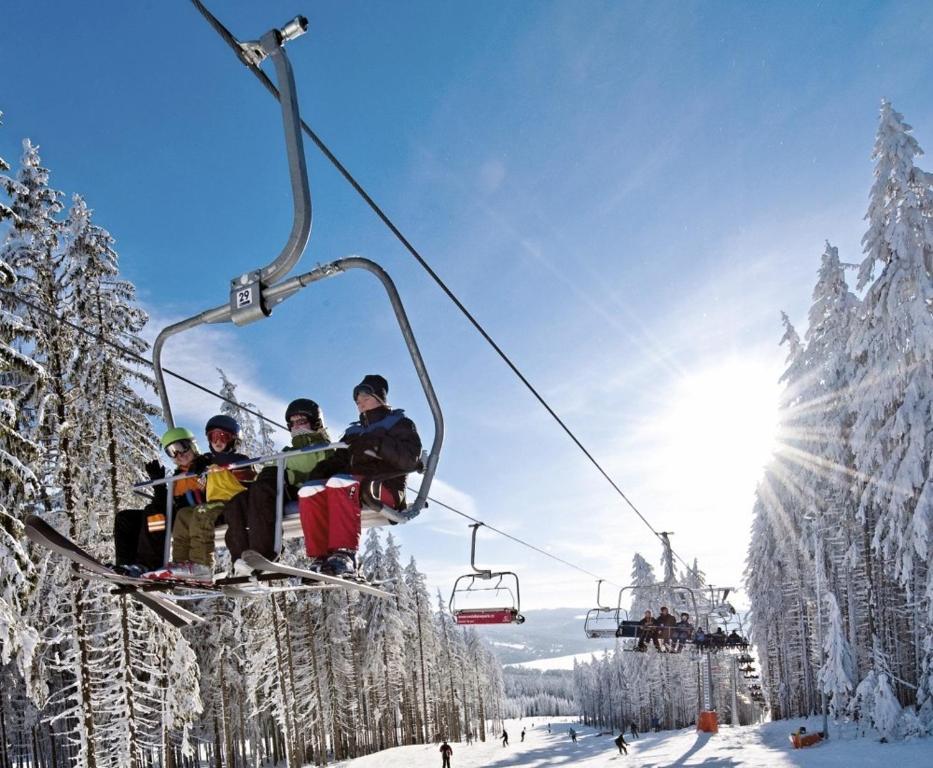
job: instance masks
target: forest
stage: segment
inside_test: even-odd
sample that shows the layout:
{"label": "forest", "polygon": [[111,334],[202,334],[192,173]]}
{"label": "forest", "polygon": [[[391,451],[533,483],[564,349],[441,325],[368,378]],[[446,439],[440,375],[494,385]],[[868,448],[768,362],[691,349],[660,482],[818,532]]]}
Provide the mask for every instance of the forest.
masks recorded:
{"label": "forest", "polygon": [[[124,595],[111,595],[109,585],[82,579],[69,561],[26,543],[22,522],[29,513],[39,515],[104,562],[111,559],[113,514],[130,500],[144,462],[160,451],[149,417],[157,415],[150,374],[139,358],[148,348],[140,334],[147,321],[132,284],[121,278],[112,236],[93,221],[92,211],[78,194],[66,209],[61,192],[53,188],[37,147],[27,140],[16,172],[3,160],[0,247],[0,686],[0,768],[12,766],[246,766],[268,760],[291,767],[353,757],[396,745],[485,736],[487,724],[498,729],[505,695],[501,667],[472,630],[455,626],[440,596],[431,597],[413,558],[405,566],[394,536],[368,532],[361,564],[368,577],[392,584],[394,599],[385,600],[349,591],[285,591],[254,600],[207,599],[193,606],[207,620],[181,632]],[[270,431],[239,406],[235,384],[221,374],[224,411],[244,425],[244,449],[253,456],[274,446]],[[293,548],[282,555],[287,562],[297,555]]]}
{"label": "forest", "polygon": [[[915,164],[923,152],[903,116],[884,100],[873,151],[874,174],[862,240],[864,256],[859,264],[847,264],[828,241],[823,252],[803,338],[785,315],[782,340],[788,351],[779,429],[780,446],[758,487],[745,581],[751,602],[751,635],[759,654],[772,718],[784,718],[819,711],[825,698],[832,716],[853,719],[889,738],[929,733],[933,725],[933,575],[929,562],[933,519],[933,407],[933,175]],[[849,269],[856,271],[855,294],[845,279]]]}

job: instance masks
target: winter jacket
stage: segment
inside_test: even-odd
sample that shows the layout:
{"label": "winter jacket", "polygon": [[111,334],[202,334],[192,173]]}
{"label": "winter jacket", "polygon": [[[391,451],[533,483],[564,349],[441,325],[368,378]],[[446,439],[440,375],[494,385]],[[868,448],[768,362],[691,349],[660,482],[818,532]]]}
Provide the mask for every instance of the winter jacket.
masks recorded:
{"label": "winter jacket", "polygon": [[668,613],[669,614],[660,614],[655,620],[655,625],[662,627],[673,627],[676,623],[676,618],[672,614]]}
{"label": "winter jacket", "polygon": [[[322,451],[324,452],[303,453],[287,458],[285,463],[287,482],[292,486],[298,486],[308,480],[316,466],[336,454],[334,450]],[[326,429],[303,434],[293,435],[291,446],[284,448],[284,451],[299,450],[310,446],[330,443],[330,437]]]}
{"label": "winter jacket", "polygon": [[414,423],[404,415],[404,411],[381,406],[361,414],[359,421],[352,423],[340,439],[350,448],[336,452],[334,456],[319,463],[311,473],[311,479],[319,479],[345,473],[381,481],[388,488],[401,495],[404,491],[407,473],[418,469],[420,464],[421,442]]}

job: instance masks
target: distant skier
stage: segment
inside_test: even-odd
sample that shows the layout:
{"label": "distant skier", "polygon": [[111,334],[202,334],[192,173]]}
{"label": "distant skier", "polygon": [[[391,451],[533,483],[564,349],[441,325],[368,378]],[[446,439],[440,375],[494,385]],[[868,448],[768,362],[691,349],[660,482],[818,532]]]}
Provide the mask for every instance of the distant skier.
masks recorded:
{"label": "distant skier", "polygon": [[657,715],[653,715],[651,722],[652,728],[655,732],[659,732],[661,729],[661,725],[659,717]]}
{"label": "distant skier", "polygon": [[526,729],[523,727],[521,734],[521,742],[524,742],[526,733]]}
{"label": "distant skier", "polygon": [[631,720],[630,724],[630,728],[631,734],[633,739],[637,739],[639,736],[635,722]]}
{"label": "distant skier", "polygon": [[618,748],[620,755],[624,754],[627,755],[627,743],[624,738],[624,733],[620,732],[619,736],[614,740],[614,742]]}
{"label": "distant skier", "polygon": [[503,748],[508,746],[509,737],[507,731],[504,729],[501,736],[503,744]]}
{"label": "distant skier", "polygon": [[439,750],[442,756],[442,768],[450,768],[450,758],[452,754],[452,749],[448,743],[445,738]]}
{"label": "distant skier", "polygon": [[549,734],[551,733],[551,726],[549,722],[547,725],[547,729]]}
{"label": "distant skier", "polygon": [[572,728],[569,729],[569,734],[571,739],[573,743],[577,743],[577,735],[576,731]]}

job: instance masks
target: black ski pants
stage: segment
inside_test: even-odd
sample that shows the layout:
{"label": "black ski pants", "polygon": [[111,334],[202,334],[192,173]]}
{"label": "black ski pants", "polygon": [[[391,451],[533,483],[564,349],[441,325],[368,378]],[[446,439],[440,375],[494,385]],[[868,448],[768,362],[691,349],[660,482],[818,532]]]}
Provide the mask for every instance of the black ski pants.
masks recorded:
{"label": "black ski pants", "polygon": [[165,539],[165,530],[150,531],[147,522],[150,515],[164,515],[164,508],[149,505],[142,509],[121,510],[116,513],[114,524],[115,561],[117,565],[140,565],[151,571],[163,566]]}
{"label": "black ski pants", "polygon": [[[223,514],[227,524],[225,540],[232,562],[241,557],[244,550],[251,549],[267,558],[274,559],[277,554],[274,549],[275,535],[275,522],[276,482],[275,473],[263,472],[246,490],[236,495],[225,505]],[[286,500],[289,496],[288,487],[286,487]]]}

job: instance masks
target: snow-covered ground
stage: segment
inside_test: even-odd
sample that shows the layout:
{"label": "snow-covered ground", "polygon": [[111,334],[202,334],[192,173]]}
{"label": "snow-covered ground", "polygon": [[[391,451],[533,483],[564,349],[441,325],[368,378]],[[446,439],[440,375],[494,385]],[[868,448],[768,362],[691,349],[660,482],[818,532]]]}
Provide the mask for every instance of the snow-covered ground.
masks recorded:
{"label": "snow-covered ground", "polygon": [[[547,720],[538,718],[507,722],[510,745],[504,748],[498,739],[471,745],[452,743],[451,768],[505,768],[509,766],[526,766],[530,768],[581,766],[585,768],[636,766],[643,768],[662,768],[668,766],[702,766],[706,768],[808,768],[870,768],[874,767],[921,768],[933,765],[933,739],[881,744],[877,739],[855,738],[852,732],[833,733],[833,740],[806,749],[794,750],[788,740],[789,731],[804,723],[810,731],[820,730],[820,717],[804,721],[782,722],[737,728],[726,726],[717,734],[700,734],[692,729],[643,734],[636,740],[629,740],[628,756],[620,756],[611,735],[597,735],[595,730],[560,719],[551,719],[551,734],[547,730]],[[438,744],[397,748],[339,764],[343,768],[439,768],[441,761]],[[572,743],[568,734],[570,726],[578,732],[578,743]],[[528,730],[523,744],[520,735],[523,727]]]}
{"label": "snow-covered ground", "polygon": [[595,654],[592,652],[585,652],[576,654],[529,661],[512,663],[504,665],[506,667],[519,667],[544,671],[549,670],[572,670],[574,661],[589,662]]}

